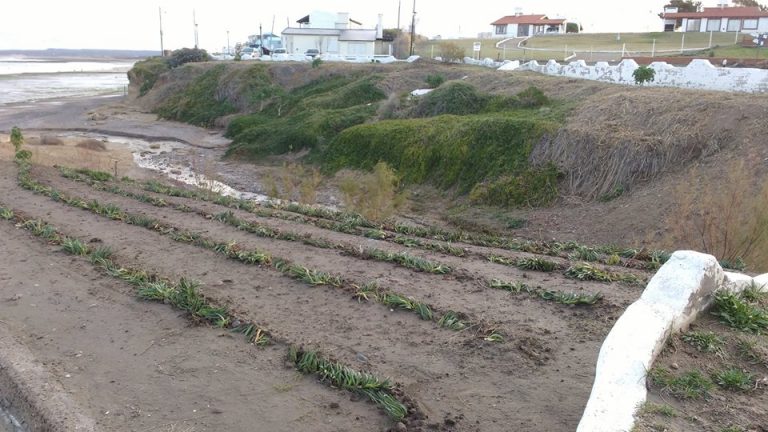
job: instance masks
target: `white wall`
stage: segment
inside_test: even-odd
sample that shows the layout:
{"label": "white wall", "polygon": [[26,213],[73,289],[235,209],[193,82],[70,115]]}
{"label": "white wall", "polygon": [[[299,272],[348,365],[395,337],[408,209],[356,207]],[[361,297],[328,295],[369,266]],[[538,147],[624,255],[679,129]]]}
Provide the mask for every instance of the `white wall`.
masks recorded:
{"label": "white wall", "polygon": [[308,49],[318,49],[321,53],[338,54],[340,49],[338,38],[338,36],[323,36],[301,35],[284,35],[284,45],[288,54],[303,54]]}
{"label": "white wall", "polygon": [[340,49],[339,54],[343,56],[358,56],[372,57],[375,53],[375,42],[349,41],[340,41]]}
{"label": "white wall", "polygon": [[[687,67],[676,67],[663,62],[654,62],[649,66],[656,72],[654,81],[644,85],[667,87],[674,87],[735,92],[761,93],[768,92],[768,70],[764,69],[742,68],[727,68],[715,67],[708,60],[694,59]],[[549,75],[587,79],[619,84],[636,85],[634,80],[633,73],[639,66],[634,60],[627,59],[612,67],[606,62],[599,62],[592,66],[588,66],[583,60],[572,62],[566,65],[562,65],[553,60],[544,65],[534,61],[522,65],[518,70],[529,70]]]}
{"label": "white wall", "polygon": [[766,18],[760,18],[758,22],[758,28],[757,32],[762,33],[768,32],[768,17],[764,17]]}

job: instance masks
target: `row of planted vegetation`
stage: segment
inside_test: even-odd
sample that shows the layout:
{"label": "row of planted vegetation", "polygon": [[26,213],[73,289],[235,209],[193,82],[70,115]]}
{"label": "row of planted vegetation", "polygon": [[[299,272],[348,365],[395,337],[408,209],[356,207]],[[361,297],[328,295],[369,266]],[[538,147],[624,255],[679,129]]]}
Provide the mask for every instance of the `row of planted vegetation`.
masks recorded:
{"label": "row of planted vegetation", "polygon": [[[95,248],[75,237],[67,235],[43,220],[29,217],[0,202],[0,220],[9,221],[68,254],[85,258],[106,275],[134,286],[136,296],[143,300],[165,303],[185,312],[193,320],[244,335],[247,342],[259,346],[274,344],[287,346],[287,358],[299,372],[316,375],[320,380],[334,387],[362,395],[378,406],[394,420],[405,420],[410,417],[420,417],[419,410],[401,391],[396,384],[367,372],[357,370],[327,357],[320,353],[274,337],[268,329],[242,316],[202,294],[198,282],[183,277],[176,281],[162,275],[139,268],[121,265],[107,244]],[[112,205],[102,205],[95,201],[87,203],[78,198],[69,197],[54,189],[40,184],[31,175],[30,152],[22,148],[23,138],[19,129],[13,128],[12,141],[16,151],[15,160],[19,168],[18,181],[22,187],[75,207],[79,207],[109,218],[139,225],[187,242],[199,240],[198,236],[175,232],[148,217],[129,215]],[[279,260],[275,267],[291,276],[312,284],[341,284],[328,275]],[[252,251],[243,253],[234,245],[203,242],[204,246],[247,264],[264,264],[272,261],[268,255]],[[451,311],[440,318],[440,326],[459,330],[467,326]],[[419,304],[428,315],[423,319],[433,319],[432,314],[426,306]],[[98,178],[106,179],[107,173],[94,173]],[[396,299],[400,296],[389,295]]]}
{"label": "row of planted vegetation", "polygon": [[[334,70],[306,84],[293,87],[278,84],[277,67],[268,65],[231,65],[206,63],[182,66],[171,71],[169,80],[181,83],[155,107],[155,112],[164,118],[210,127],[222,116],[233,115],[225,133],[233,141],[228,156],[251,159],[307,150],[306,161],[318,164],[327,175],[348,167],[368,171],[381,161],[394,169],[404,184],[428,184],[469,196],[476,202],[504,206],[546,205],[556,198],[559,172],[555,166],[531,166],[527,160],[535,144],[558,129],[565,114],[561,104],[554,103],[535,87],[507,96],[485,94],[464,81],[428,80],[438,87],[423,97],[385,93],[382,88],[388,74],[359,70]],[[158,76],[171,68],[166,64],[157,67],[158,59],[137,63],[130,76],[133,84],[143,89],[153,86]]]}

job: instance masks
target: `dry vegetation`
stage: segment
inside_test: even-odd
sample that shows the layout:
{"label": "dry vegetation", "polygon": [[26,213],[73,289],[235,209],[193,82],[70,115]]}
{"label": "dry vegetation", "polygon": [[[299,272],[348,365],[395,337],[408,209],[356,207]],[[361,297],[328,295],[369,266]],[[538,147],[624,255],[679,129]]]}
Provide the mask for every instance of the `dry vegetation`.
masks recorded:
{"label": "dry vegetation", "polygon": [[678,205],[671,213],[666,221],[669,230],[667,234],[666,245],[678,248],[687,248],[711,254],[732,267],[738,267],[741,262],[750,263],[750,269],[754,271],[768,271],[768,215],[765,211],[768,206],[768,181],[756,179],[754,168],[739,160],[726,166],[723,174],[717,180],[701,175],[699,170],[695,168],[691,170],[686,182],[680,182],[674,195]]}

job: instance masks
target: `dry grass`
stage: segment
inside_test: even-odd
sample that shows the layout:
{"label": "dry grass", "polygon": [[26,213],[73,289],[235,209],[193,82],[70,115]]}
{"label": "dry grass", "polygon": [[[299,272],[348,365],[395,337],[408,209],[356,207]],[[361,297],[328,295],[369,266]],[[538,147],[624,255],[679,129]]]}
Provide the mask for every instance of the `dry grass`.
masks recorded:
{"label": "dry grass", "polygon": [[303,204],[311,205],[317,203],[317,192],[323,182],[323,177],[319,170],[315,167],[310,167],[297,163],[286,163],[276,172],[271,171],[265,175],[264,182],[266,193],[270,197],[288,201],[297,201]]}
{"label": "dry grass", "polygon": [[373,173],[360,173],[348,174],[342,179],[340,187],[345,205],[348,210],[358,213],[370,220],[381,221],[393,215],[395,211],[403,205],[406,199],[406,195],[398,190],[399,179],[393,170],[384,162],[379,162],[374,168]]}
{"label": "dry grass", "polygon": [[95,139],[84,139],[76,144],[77,147],[95,151],[106,151],[107,149],[105,143],[99,140]]}
{"label": "dry grass", "polygon": [[[83,138],[54,137],[59,144],[51,145],[41,144],[46,137],[34,136],[25,137],[25,149],[32,153],[31,161],[35,164],[46,166],[54,166],[58,165],[104,171],[112,173],[115,168],[115,161],[117,161],[118,172],[124,172],[134,167],[133,157],[130,151],[125,149],[111,149],[103,151],[93,150],[78,146]],[[0,136],[0,160],[13,160],[14,154],[7,136]]]}
{"label": "dry grass", "polygon": [[681,169],[694,160],[711,155],[745,141],[768,134],[768,123],[760,119],[767,103],[765,98],[745,98],[741,95],[707,92],[694,92],[678,89],[614,88],[605,90],[587,99],[568,119],[566,126],[553,138],[535,147],[531,157],[535,164],[553,161],[566,173],[564,188],[566,193],[594,198],[604,195],[620,186],[629,191],[638,183],[657,178],[663,173]]}
{"label": "dry grass", "polygon": [[768,215],[765,211],[768,206],[768,180],[757,180],[755,176],[756,171],[745,165],[743,161],[734,161],[726,167],[726,173],[719,178],[706,178],[700,175],[697,169],[692,169],[687,182],[681,182],[678,186],[675,195],[678,205],[667,218],[666,224],[669,228],[665,242],[672,249],[690,248],[711,254],[720,259],[734,264],[738,259],[742,259],[752,266],[752,270],[764,270],[768,268]]}

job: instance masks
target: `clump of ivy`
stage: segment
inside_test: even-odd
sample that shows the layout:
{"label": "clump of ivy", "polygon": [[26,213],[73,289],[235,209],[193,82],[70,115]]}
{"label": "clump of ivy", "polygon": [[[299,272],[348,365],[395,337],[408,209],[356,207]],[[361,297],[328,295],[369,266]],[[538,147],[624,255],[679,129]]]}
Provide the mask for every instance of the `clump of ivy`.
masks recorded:
{"label": "clump of ivy", "polygon": [[647,66],[639,66],[633,73],[633,77],[636,84],[641,85],[647,82],[653,82],[655,78],[655,70]]}

